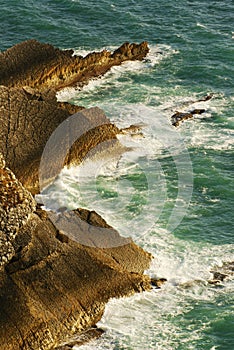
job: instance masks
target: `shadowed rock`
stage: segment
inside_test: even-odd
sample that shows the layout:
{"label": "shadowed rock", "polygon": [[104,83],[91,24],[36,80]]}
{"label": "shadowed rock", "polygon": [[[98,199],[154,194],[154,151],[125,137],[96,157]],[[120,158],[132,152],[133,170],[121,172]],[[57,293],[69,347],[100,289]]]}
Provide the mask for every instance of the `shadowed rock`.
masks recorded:
{"label": "shadowed rock", "polygon": [[81,86],[91,79],[102,75],[108,71],[113,65],[119,65],[123,62],[129,60],[142,60],[147,54],[149,50],[147,43],[135,44],[125,43],[112,53],[106,50],[99,52],[92,52],[85,57],[74,55],[73,50],[61,50],[48,44],[41,43],[35,40],[29,40],[18,44],[0,54],[0,84],[10,87],[19,87],[23,86],[40,87],[50,87],[59,90],[67,86],[77,85]]}
{"label": "shadowed rock", "polygon": [[164,285],[166,283],[167,279],[163,278],[151,278],[151,284],[152,286],[158,288],[156,289],[160,289],[162,285]]}
{"label": "shadowed rock", "polygon": [[190,112],[180,112],[176,111],[176,113],[172,115],[171,119],[172,123],[172,125],[177,127],[182,122],[188,119],[193,118],[194,115],[197,114],[201,114],[205,112],[207,110],[203,109],[195,109]]}

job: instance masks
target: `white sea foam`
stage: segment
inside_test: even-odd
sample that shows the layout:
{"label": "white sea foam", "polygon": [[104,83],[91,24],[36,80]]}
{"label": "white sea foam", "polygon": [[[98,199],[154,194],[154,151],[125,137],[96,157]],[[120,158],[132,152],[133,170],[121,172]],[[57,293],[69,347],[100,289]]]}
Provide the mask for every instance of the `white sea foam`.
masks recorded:
{"label": "white sea foam", "polygon": [[[224,282],[219,289],[206,283],[211,277],[211,268],[216,265],[221,266],[223,261],[233,261],[233,245],[215,245],[177,239],[170,230],[162,229],[157,220],[165,203],[175,205],[176,198],[167,198],[167,184],[164,174],[164,169],[160,167],[159,160],[171,156],[175,159],[180,153],[180,148],[172,146],[183,144],[187,147],[202,148],[204,152],[209,150],[228,151],[233,148],[233,132],[224,124],[222,128],[218,128],[212,116],[222,114],[230,100],[225,97],[197,103],[197,95],[187,96],[186,91],[183,92],[184,96],[172,94],[162,97],[162,91],[157,87],[150,87],[156,100],[159,94],[162,99],[157,107],[150,107],[143,103],[123,105],[120,99],[104,102],[100,105],[107,113],[111,120],[121,127],[126,127],[132,124],[144,123],[144,138],[131,140],[128,136],[121,136],[121,141],[134,147],[134,152],[129,152],[117,163],[112,162],[96,165],[103,182],[99,182],[97,192],[96,179],[93,175],[94,182],[83,181],[78,189],[74,184],[82,179],[82,174],[76,177],[77,169],[64,170],[58,187],[55,191],[54,196],[65,188],[69,189],[68,208],[76,208],[77,202],[85,207],[96,210],[123,235],[132,236],[135,241],[155,256],[148,273],[154,277],[164,277],[168,280],[161,290],[155,290],[125,299],[109,301],[104,316],[99,324],[106,332],[101,339],[82,346],[80,350],[105,349],[160,349],[174,350],[179,343],[183,343],[184,348],[196,350],[192,343],[199,340],[210,327],[210,321],[183,325],[183,317],[197,304],[207,302],[215,305],[218,296],[232,293],[234,286],[233,281]],[[155,52],[151,51],[145,62],[131,62],[112,69],[104,78],[90,82],[84,89],[84,94],[91,92],[95,93],[99,88],[114,84],[119,88],[123,87],[123,82],[117,80],[124,75],[130,80],[128,73],[141,74],[159,63],[161,59],[175,53],[169,46],[162,55],[158,53],[158,47],[155,47]],[[131,217],[127,209],[130,201],[136,193],[131,182],[123,178],[134,173],[140,157],[146,157],[147,161],[156,161],[153,165],[158,187],[147,190],[146,206],[144,210],[139,206],[140,214]],[[170,125],[170,117],[177,110],[184,112],[198,108],[207,109],[205,113],[185,122],[177,129]],[[190,196],[177,195],[180,210],[177,208],[177,215],[184,215]],[[67,100],[77,95],[77,91],[71,89],[60,93],[59,98]],[[112,198],[103,198],[106,190],[118,196],[115,205]],[[182,187],[183,181],[170,184],[174,188]],[[190,218],[202,219],[202,214],[190,214]],[[214,205],[219,202],[220,198],[210,198],[210,203]],[[205,196],[209,188],[203,187],[202,191]],[[114,181],[118,177],[123,179],[122,183]],[[91,172],[84,168],[83,173]],[[151,184],[150,179],[146,176],[147,182]],[[142,172],[148,172],[147,166]],[[67,198],[64,194],[60,197]]]}
{"label": "white sea foam", "polygon": [[[135,74],[139,74],[143,73],[148,69],[152,68],[163,60],[171,55],[178,53],[179,52],[171,48],[171,46],[161,44],[157,45],[150,46],[150,51],[147,56],[145,60],[141,61],[127,61],[123,63],[119,66],[115,66],[111,68],[109,72],[107,72],[102,78],[93,79],[86,85],[82,89],[82,93],[87,92],[92,92],[99,87],[103,87],[107,85],[118,85],[118,78],[130,72],[134,72]],[[64,89],[57,93],[57,97],[59,101],[67,101],[77,96],[77,87],[69,87]],[[85,56],[90,52],[87,50],[80,50],[80,49],[73,52],[78,55]],[[95,51],[100,51],[103,49],[107,49],[112,51],[118,48],[116,47],[108,47],[106,48],[98,49]]]}
{"label": "white sea foam", "polygon": [[[221,265],[223,259],[233,259],[233,246],[213,246],[209,244],[196,246],[191,242],[180,241],[165,231],[157,230],[157,235],[148,237],[146,246],[153,248],[156,257],[148,273],[154,276],[165,277],[169,280],[160,290],[154,289],[153,291],[118,300],[114,299],[108,303],[103,317],[98,325],[106,331],[101,339],[82,346],[80,350],[107,349],[106,344],[109,344],[108,349],[114,349],[118,347],[122,349],[160,349],[174,350],[177,344],[183,342],[186,349],[195,349],[193,341],[201,339],[204,332],[210,328],[210,320],[205,319],[203,323],[199,322],[199,327],[194,321],[187,326],[185,319],[193,308],[192,303],[197,304],[206,302],[216,304],[216,300],[221,294],[232,293],[234,286],[233,281],[225,282],[220,289],[207,285],[207,280],[211,277],[210,270],[214,265]],[[108,339],[116,339],[110,345]],[[191,336],[187,337],[188,326]],[[185,321],[185,327],[182,326]]]}
{"label": "white sea foam", "polygon": [[221,36],[229,37],[230,35],[229,33],[225,33],[219,30],[211,28],[210,26],[197,22],[197,26],[205,30],[206,31],[215,35],[223,35]]}

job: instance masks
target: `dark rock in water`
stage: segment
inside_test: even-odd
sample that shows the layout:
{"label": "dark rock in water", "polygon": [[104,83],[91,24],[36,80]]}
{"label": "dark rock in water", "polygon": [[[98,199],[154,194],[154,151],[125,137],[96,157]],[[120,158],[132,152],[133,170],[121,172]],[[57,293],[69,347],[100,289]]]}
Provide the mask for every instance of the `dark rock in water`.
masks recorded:
{"label": "dark rock in water", "polygon": [[234,276],[234,261],[230,262],[223,262],[222,266],[217,266],[212,269],[211,272],[213,274],[213,278],[207,282],[210,284],[218,284],[226,280],[232,279]]}
{"label": "dark rock in water", "polygon": [[166,283],[165,282],[168,280],[165,278],[151,278],[151,285],[157,288],[161,288],[162,285]]}
{"label": "dark rock in water", "polygon": [[[171,121],[173,126],[178,127],[180,123],[188,119],[193,118],[194,115],[199,115],[203,114],[206,110],[207,109],[193,109],[193,110],[186,112],[182,112],[176,111],[171,117]],[[211,93],[199,99],[194,101],[190,101],[183,105],[190,105],[194,103],[201,102],[206,102],[213,98],[214,94]]]}
{"label": "dark rock in water", "polygon": [[196,114],[201,114],[205,112],[207,110],[203,109],[195,109],[190,112],[180,112],[176,111],[176,113],[172,115],[171,119],[172,123],[172,125],[177,127],[182,122],[185,120],[192,118]]}
{"label": "dark rock in water", "polygon": [[28,86],[41,88],[43,87],[52,88],[59,90],[67,86],[76,85],[82,86],[89,80],[104,74],[114,65],[119,65],[123,62],[129,60],[142,60],[147,54],[149,50],[147,43],[135,44],[126,43],[112,53],[106,50],[90,53],[86,57],[76,56],[72,50],[61,50],[48,44],[41,43],[35,40],[29,40],[18,44],[0,54],[0,85],[4,85],[10,87],[16,87]]}
{"label": "dark rock in water", "polygon": [[[27,208],[22,211],[18,210],[19,218],[19,223],[16,228],[17,232],[9,242],[13,248],[4,263],[4,267],[0,273],[0,341],[2,350],[32,349],[36,350],[51,349],[59,345],[74,335],[93,327],[102,316],[105,303],[112,297],[119,297],[150,289],[150,278],[142,274],[151,261],[151,255],[145,252],[131,241],[127,240],[125,245],[112,248],[101,248],[85,246],[74,240],[64,236],[50,219],[50,215],[39,207],[35,210],[35,204],[31,196],[4,166],[4,162],[1,159],[4,188],[9,192],[1,191],[0,211],[10,218],[13,209],[25,202]],[[73,213],[91,225],[93,237],[101,228],[111,228],[96,212],[79,209]],[[8,241],[9,223],[5,222],[1,229]],[[2,257],[5,247],[5,242],[0,247]],[[85,234],[82,224],[76,228]],[[9,203],[5,198],[12,199]]]}

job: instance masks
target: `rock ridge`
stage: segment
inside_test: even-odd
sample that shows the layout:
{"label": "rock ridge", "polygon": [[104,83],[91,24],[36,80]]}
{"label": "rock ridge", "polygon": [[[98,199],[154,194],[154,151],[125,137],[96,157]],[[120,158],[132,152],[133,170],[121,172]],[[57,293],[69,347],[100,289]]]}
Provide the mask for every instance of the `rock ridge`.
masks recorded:
{"label": "rock ridge", "polygon": [[129,43],[125,43],[112,53],[106,50],[99,52],[93,52],[84,57],[75,55],[73,50],[61,50],[49,44],[41,43],[35,40],[30,40],[20,43],[0,54],[0,84],[10,87],[30,86],[36,88],[48,87],[58,90],[68,86],[78,85],[82,86],[89,80],[104,74],[114,65],[119,65],[123,62],[129,60],[142,60],[147,54],[149,50],[147,42],[142,42],[141,44]]}

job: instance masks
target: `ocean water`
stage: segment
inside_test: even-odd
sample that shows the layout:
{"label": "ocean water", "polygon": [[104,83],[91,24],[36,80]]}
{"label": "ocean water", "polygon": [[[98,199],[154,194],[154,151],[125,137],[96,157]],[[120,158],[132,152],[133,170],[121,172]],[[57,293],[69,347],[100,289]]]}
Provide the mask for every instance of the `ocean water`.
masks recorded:
{"label": "ocean water", "polygon": [[[98,325],[107,331],[101,338],[81,347],[82,350],[88,349],[139,350],[143,349],[188,350],[232,350],[234,346],[234,283],[231,277],[217,286],[208,284],[212,268],[234,259],[233,200],[233,159],[234,98],[233,94],[234,78],[233,64],[234,58],[234,31],[233,24],[234,4],[232,0],[214,1],[190,0],[172,1],[108,0],[92,1],[77,0],[37,1],[33,0],[23,1],[10,0],[6,2],[1,1],[0,23],[1,51],[19,42],[31,38],[50,43],[63,49],[71,48],[84,55],[93,50],[114,49],[126,41],[132,42],[149,41],[150,51],[144,62],[129,62],[114,68],[102,78],[91,82],[81,91],[74,89],[66,89],[57,95],[60,100],[87,107],[98,106],[104,110],[110,119],[120,127],[141,123],[143,135],[135,138],[121,135],[121,141],[133,149],[117,160],[112,157],[86,164],[79,168],[64,169],[56,183],[45,191],[42,197],[48,207],[55,209],[65,205],[70,209],[81,206],[96,210],[124,236],[130,236],[141,246],[155,256],[148,273],[153,276],[167,278],[167,282],[161,289],[109,302],[104,316]],[[204,108],[206,112],[185,122],[177,129],[171,126],[170,117],[177,111],[188,111],[195,108]],[[211,92],[214,98],[206,102],[198,101]]]}

